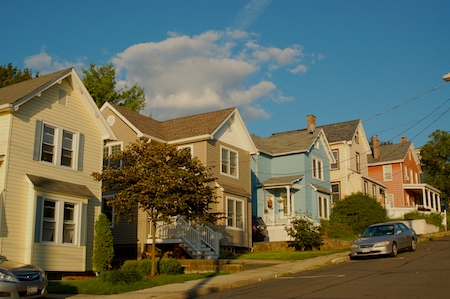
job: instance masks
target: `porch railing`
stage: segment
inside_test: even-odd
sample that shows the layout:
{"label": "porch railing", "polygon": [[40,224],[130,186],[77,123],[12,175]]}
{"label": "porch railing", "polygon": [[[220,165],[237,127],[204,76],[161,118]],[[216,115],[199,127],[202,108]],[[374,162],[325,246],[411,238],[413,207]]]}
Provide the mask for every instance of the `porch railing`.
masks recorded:
{"label": "porch railing", "polygon": [[220,256],[220,243],[221,234],[218,232],[216,232],[209,227],[205,225],[201,225],[197,224],[195,227],[179,216],[176,221],[166,224],[162,225],[157,228],[157,239],[170,239],[181,238],[185,243],[191,247],[197,256],[202,255],[202,246],[203,244],[210,248],[214,253],[214,255]]}

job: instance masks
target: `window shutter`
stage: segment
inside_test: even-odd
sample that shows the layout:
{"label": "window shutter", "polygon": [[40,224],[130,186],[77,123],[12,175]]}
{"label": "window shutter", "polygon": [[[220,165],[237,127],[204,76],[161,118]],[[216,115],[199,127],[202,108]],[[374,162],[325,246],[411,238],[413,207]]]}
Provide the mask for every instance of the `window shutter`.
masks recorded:
{"label": "window shutter", "polygon": [[34,242],[39,242],[41,241],[42,223],[42,213],[43,201],[43,197],[41,196],[37,196],[36,201],[36,216],[35,227]]}
{"label": "window shutter", "polygon": [[80,236],[80,246],[86,246],[87,230],[87,204],[81,204],[81,217]]}
{"label": "window shutter", "polygon": [[77,169],[78,171],[82,171],[83,169],[83,164],[84,150],[84,146],[85,136],[84,134],[80,134],[79,137],[78,158]]}
{"label": "window shutter", "polygon": [[35,135],[34,143],[33,160],[39,161],[40,157],[41,146],[42,130],[42,125],[43,125],[42,121],[36,120]]}

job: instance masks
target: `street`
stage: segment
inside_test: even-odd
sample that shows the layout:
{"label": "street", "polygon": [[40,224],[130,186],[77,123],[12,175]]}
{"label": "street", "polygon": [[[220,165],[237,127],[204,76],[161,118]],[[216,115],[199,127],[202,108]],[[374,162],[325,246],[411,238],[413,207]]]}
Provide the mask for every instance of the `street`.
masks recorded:
{"label": "street", "polygon": [[449,298],[450,294],[449,280],[450,272],[450,237],[445,237],[437,240],[418,244],[416,252],[402,252],[395,258],[383,257],[351,261],[340,264],[319,269],[300,273],[286,277],[282,277],[244,287],[198,297],[210,299],[215,298],[256,298],[260,299],[269,298]]}

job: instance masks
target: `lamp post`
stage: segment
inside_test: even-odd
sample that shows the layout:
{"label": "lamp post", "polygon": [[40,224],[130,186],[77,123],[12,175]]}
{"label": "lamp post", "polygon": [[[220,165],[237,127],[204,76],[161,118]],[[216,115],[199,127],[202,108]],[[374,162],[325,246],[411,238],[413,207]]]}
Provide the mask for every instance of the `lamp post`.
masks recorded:
{"label": "lamp post", "polygon": [[447,82],[450,82],[450,73],[447,73],[447,74],[443,76],[443,80]]}

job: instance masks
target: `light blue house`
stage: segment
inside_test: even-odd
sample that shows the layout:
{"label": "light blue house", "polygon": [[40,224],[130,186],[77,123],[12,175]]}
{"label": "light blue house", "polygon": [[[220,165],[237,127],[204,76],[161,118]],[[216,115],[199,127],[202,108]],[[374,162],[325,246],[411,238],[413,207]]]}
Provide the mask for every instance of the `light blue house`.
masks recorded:
{"label": "light blue house", "polygon": [[290,240],[284,228],[289,225],[292,219],[301,215],[305,215],[318,223],[322,219],[330,219],[331,202],[330,163],[336,163],[323,130],[315,127],[315,119],[314,115],[308,115],[308,124],[306,129],[277,133],[265,138],[252,137],[258,151],[252,158],[252,197],[253,215],[262,218],[268,227],[269,241],[281,241]]}

